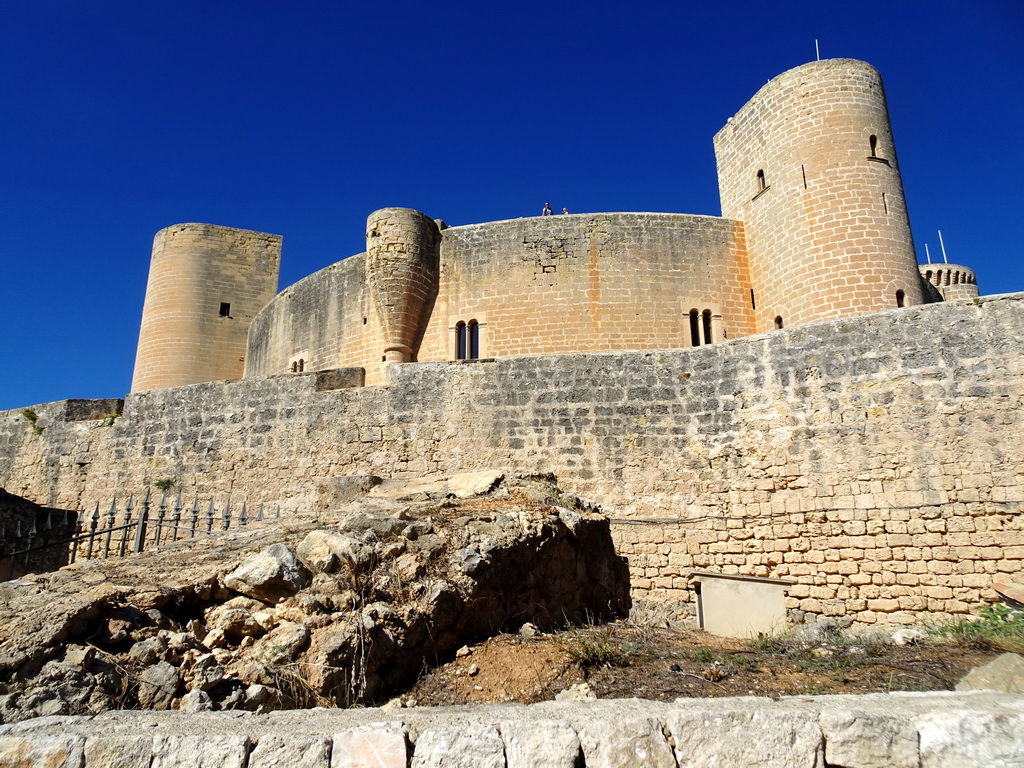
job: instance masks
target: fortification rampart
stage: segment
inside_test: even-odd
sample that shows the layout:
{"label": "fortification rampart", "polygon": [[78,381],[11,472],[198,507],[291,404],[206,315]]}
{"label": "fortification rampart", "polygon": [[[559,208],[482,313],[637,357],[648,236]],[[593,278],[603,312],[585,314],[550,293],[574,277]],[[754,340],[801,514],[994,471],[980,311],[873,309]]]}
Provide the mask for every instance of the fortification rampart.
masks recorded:
{"label": "fortification rampart", "polygon": [[[475,323],[480,330],[478,357],[680,347],[694,344],[691,310],[700,316],[697,345],[750,334],[753,328],[742,229],[737,222],[713,217],[676,214],[614,213],[527,218],[450,228],[441,233],[439,286],[423,310],[426,324],[416,358],[421,362],[457,359],[456,340],[458,323]],[[279,294],[258,316],[250,336],[246,375],[271,375],[287,371],[300,358],[316,368],[356,365],[366,368],[369,383],[383,383],[383,333],[367,282],[365,256],[361,254],[322,270]],[[708,314],[708,332],[704,328],[704,312]]]}
{"label": "fortification rampart", "polygon": [[60,403],[37,406],[39,435],[17,410],[0,415],[0,486],[47,506],[82,506],[169,477],[185,492],[234,493],[301,506],[317,505],[330,477],[363,473],[389,475],[498,468],[557,473],[562,484],[605,505],[622,553],[628,557],[636,595],[686,601],[692,598],[686,573],[695,568],[793,579],[787,604],[792,611],[853,616],[862,621],[913,621],[921,608],[944,614],[966,612],[984,599],[991,581],[1019,573],[1024,563],[1024,451],[1020,439],[1024,417],[1024,294],[912,307],[689,349],[511,358],[467,364],[447,363],[391,366],[389,386],[350,388],[331,372],[205,384],[130,395],[119,420],[64,422]]}

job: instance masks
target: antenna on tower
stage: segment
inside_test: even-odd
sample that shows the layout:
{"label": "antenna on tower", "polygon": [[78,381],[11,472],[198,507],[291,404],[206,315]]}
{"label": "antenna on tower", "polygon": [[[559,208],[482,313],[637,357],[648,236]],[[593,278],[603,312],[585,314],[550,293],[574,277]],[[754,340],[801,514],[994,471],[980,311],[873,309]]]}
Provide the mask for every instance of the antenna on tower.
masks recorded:
{"label": "antenna on tower", "polygon": [[938,234],[940,242],[940,246],[942,251],[943,257],[943,261],[948,264],[948,260],[942,236],[941,230],[938,230]]}
{"label": "antenna on tower", "polygon": [[817,37],[815,40],[816,60],[820,61],[819,39],[818,41]]}
{"label": "antenna on tower", "polygon": [[926,242],[924,247],[925,247],[927,263],[930,265],[932,263],[930,255],[929,246]]}

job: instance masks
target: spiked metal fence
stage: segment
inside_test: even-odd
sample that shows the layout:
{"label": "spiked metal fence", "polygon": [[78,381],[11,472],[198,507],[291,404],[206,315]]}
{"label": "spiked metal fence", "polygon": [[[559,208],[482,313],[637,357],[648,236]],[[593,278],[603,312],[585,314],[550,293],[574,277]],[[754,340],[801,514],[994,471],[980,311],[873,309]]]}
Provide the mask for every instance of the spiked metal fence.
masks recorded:
{"label": "spiked metal fence", "polygon": [[[161,545],[215,534],[266,519],[264,503],[260,503],[255,516],[251,515],[246,501],[242,502],[240,510],[234,515],[230,495],[219,509],[212,497],[207,504],[201,504],[197,494],[190,505],[183,506],[180,494],[171,504],[164,493],[155,508],[148,488],[143,499],[138,505],[131,494],[121,510],[115,497],[104,514],[97,502],[92,511],[48,510],[32,523],[25,533],[19,519],[10,531],[6,525],[0,525],[0,580],[8,580],[32,571],[45,572],[80,559],[106,559],[144,551]],[[279,503],[271,514],[278,519],[282,514]]]}

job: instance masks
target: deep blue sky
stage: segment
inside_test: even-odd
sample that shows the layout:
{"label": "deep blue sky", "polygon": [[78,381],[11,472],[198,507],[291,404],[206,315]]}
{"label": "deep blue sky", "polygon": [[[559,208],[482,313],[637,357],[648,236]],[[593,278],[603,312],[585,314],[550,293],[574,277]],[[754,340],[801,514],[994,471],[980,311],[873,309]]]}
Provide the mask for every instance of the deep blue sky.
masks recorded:
{"label": "deep blue sky", "polygon": [[1024,209],[1024,5],[1018,0],[931,0],[774,2],[455,2],[263,0],[3,0],[0,7],[0,410],[73,397],[122,397],[130,383],[153,234],[164,226],[192,220],[283,234],[282,286],[364,248],[364,218],[380,206],[408,206],[456,225],[537,214],[544,201],[575,211],[655,211],[720,214],[711,136],[771,77],[814,58],[814,39],[820,39],[822,57],[862,58],[879,68],[885,80],[911,218],[922,262],[926,241],[938,255],[937,229],[942,229],[951,260],[975,268],[983,294],[1024,290],[1021,220]]}

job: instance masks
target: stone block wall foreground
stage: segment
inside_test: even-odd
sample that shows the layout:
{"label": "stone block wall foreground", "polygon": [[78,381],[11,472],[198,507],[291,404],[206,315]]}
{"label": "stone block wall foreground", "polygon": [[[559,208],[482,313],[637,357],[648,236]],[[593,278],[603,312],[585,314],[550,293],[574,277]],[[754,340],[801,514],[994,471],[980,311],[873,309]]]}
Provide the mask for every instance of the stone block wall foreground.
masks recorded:
{"label": "stone block wall foreground", "polygon": [[992,598],[991,581],[1018,579],[1024,563],[1024,359],[1024,294],[977,300],[915,306],[686,349],[508,358],[491,361],[393,365],[387,386],[358,387],[360,377],[324,372],[210,383],[129,395],[118,420],[68,421],[63,403],[36,406],[38,433],[19,411],[0,413],[0,486],[49,507],[87,508],[170,477],[185,496],[214,494],[307,508],[320,504],[335,476],[449,473],[488,468],[555,473],[563,487],[600,503],[612,520],[617,547],[629,560],[634,596],[687,604],[694,599],[687,574],[694,569],[793,580],[786,602],[791,614],[850,616],[862,622],[914,622],[926,611],[939,615],[966,613]]}
{"label": "stone block wall foreground", "polygon": [[1018,768],[1024,764],[1024,707],[1019,697],[985,692],[974,694],[910,694],[782,698],[683,699],[671,704],[636,699],[463,707],[291,711],[239,718],[235,712],[199,713],[108,712],[94,717],[48,717],[0,727],[0,766],[65,766],[69,768],[168,768],[185,765],[216,765],[225,768],[334,768],[379,767],[523,768],[536,765],[570,768],[583,764],[611,768],[717,768],[721,766],[771,766],[779,768],[815,768],[822,765],[903,768]]}

